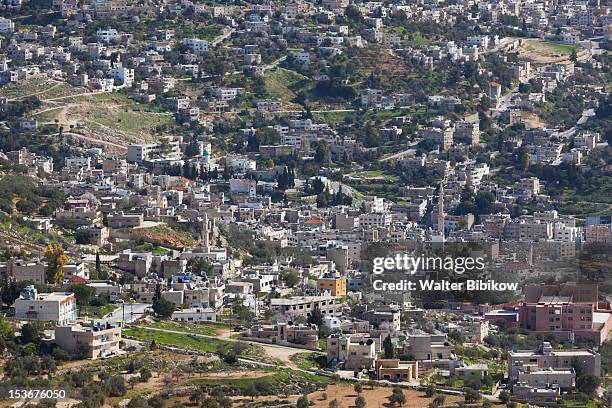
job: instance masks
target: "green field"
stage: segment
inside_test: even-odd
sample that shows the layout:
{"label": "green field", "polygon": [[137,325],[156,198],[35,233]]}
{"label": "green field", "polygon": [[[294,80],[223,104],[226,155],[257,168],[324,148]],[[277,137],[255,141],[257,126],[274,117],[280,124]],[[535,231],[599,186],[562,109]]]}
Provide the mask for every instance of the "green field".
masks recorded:
{"label": "green field", "polygon": [[266,89],[270,96],[275,98],[279,98],[283,101],[285,109],[301,109],[300,106],[292,102],[299,91],[303,90],[305,91],[313,86],[312,85],[311,81],[306,77],[296,72],[282,68],[276,68],[268,71],[267,70],[264,76],[264,81]]}
{"label": "green field", "polygon": [[100,94],[80,95],[70,96],[44,103],[39,113],[33,115],[42,123],[57,123],[66,129],[70,126],[76,128],[84,128],[106,139],[111,138],[123,143],[147,140],[153,140],[158,127],[172,126],[174,122],[171,114],[149,105],[142,105],[130,99],[125,94],[115,93],[98,93]]}
{"label": "green field", "polygon": [[316,353],[307,352],[303,353],[299,353],[292,356],[290,358],[291,361],[296,364],[296,366],[303,370],[318,369],[323,368],[320,363],[324,364],[325,356]]}
{"label": "green field", "polygon": [[5,97],[10,99],[17,98],[22,98],[45,91],[45,90],[54,85],[54,83],[44,76],[39,78],[35,78],[16,84],[11,84],[0,87],[0,97]]}
{"label": "green field", "polygon": [[[198,337],[191,334],[181,334],[159,331],[138,327],[128,327],[123,330],[124,335],[143,341],[154,341],[159,344],[206,353],[215,353],[219,350],[228,350],[236,343],[228,341],[211,338]],[[250,344],[246,344],[246,348],[240,357],[260,361],[267,361],[269,359],[262,347]]]}
{"label": "green field", "polygon": [[161,329],[184,332],[185,333],[192,333],[210,336],[217,336],[223,328],[228,328],[228,326],[224,325],[193,324],[193,323],[188,324],[176,322],[168,321],[155,321],[157,322],[146,323],[147,326]]}
{"label": "green field", "polygon": [[344,121],[346,118],[351,117],[356,115],[356,112],[349,111],[345,112],[344,111],[340,112],[334,111],[329,112],[313,112],[313,119],[318,123],[327,123],[331,125],[336,125]]}
{"label": "green field", "polygon": [[387,173],[381,170],[372,170],[368,171],[364,171],[352,174],[351,177],[358,179],[365,180],[383,180],[391,182],[395,182],[399,180],[399,177],[395,175]]}
{"label": "green field", "polygon": [[568,56],[574,51],[578,52],[578,48],[576,46],[554,42],[548,41],[535,40],[527,40],[523,48],[526,51],[534,54],[539,57],[546,58]]}
{"label": "green field", "polygon": [[546,41],[547,42],[542,42],[540,46],[547,50],[561,54],[569,54],[573,51],[577,50],[577,47],[572,45],[558,43]]}

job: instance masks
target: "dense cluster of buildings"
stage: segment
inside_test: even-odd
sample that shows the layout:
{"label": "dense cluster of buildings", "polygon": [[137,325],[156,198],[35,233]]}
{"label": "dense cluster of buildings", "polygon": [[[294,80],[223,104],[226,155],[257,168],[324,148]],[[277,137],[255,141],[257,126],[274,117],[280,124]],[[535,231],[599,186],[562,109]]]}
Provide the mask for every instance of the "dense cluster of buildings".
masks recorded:
{"label": "dense cluster of buildings", "polygon": [[[432,370],[448,379],[490,378],[490,365],[465,361],[456,354],[454,343],[479,345],[508,328],[563,344],[558,349],[545,341],[540,350],[512,350],[507,360],[507,382],[517,401],[551,404],[576,386],[575,360],[580,360],[588,374],[601,376],[601,356],[586,346],[603,345],[612,331],[612,308],[594,284],[533,285],[534,279],[569,277],[578,282],[589,265],[581,256],[612,244],[612,217],[595,215],[583,219],[555,210],[554,179],[549,173],[561,168],[592,170],[586,163],[607,145],[603,134],[583,128],[607,90],[598,83],[575,87],[586,107],[576,125],[564,130],[525,123],[556,89],[569,85],[583,69],[598,69],[596,44],[612,36],[610,10],[597,2],[454,1],[437,5],[323,0],[315,4],[300,0],[275,4],[213,5],[183,1],[53,0],[51,9],[61,14],[70,32],[60,33],[58,25],[24,25],[13,15],[28,2],[16,0],[0,7],[9,14],[0,18],[0,85],[17,86],[40,77],[83,89],[86,94],[119,92],[146,106],[168,111],[180,126],[154,140],[128,144],[123,155],[73,145],[60,161],[44,155],[34,145],[0,153],[3,168],[20,168],[42,188],[63,193],[62,203],[45,215],[19,216],[24,225],[38,233],[75,238],[65,244],[68,257],[61,282],[48,282],[48,261],[32,254],[8,255],[0,265],[2,278],[25,285],[14,305],[16,320],[52,322],[55,343],[74,357],[101,358],[120,353],[121,321],[79,319],[76,295],[68,290],[73,284],[85,285],[114,304],[129,299],[148,305],[163,299],[173,306],[169,319],[192,324],[239,323],[234,310],[247,310],[242,339],[318,351],[324,342],[327,369],[368,374],[376,380],[415,383]],[[521,288],[477,304],[439,292],[431,300],[414,291],[372,291],[372,264],[375,257],[418,256],[439,251],[482,260],[486,267],[476,278],[521,283]],[[444,92],[409,93],[389,87],[372,73],[363,86],[333,75],[342,56],[368,48],[374,43],[394,57],[431,73],[454,64],[488,79],[460,95]],[[323,89],[339,89],[355,96],[349,101],[326,100],[321,111],[296,112],[295,101],[256,93],[267,72],[279,68]],[[465,40],[419,41],[419,35],[392,26],[405,18],[420,24],[453,24],[459,21],[480,24]],[[140,15],[178,20],[194,15],[200,25],[222,26],[218,35],[204,37],[199,30],[163,29],[133,33],[117,22],[127,18],[141,31]],[[545,40],[557,47],[575,46],[576,55],[533,64],[515,54]],[[39,130],[39,119],[27,116],[0,123],[2,130],[31,134]],[[327,102],[334,114],[372,115],[366,126],[350,127],[359,119],[348,118],[341,124],[323,120]],[[499,172],[532,165],[542,171],[505,180]],[[381,188],[371,195],[358,191],[365,179],[381,181]],[[420,265],[407,280],[432,279],[432,272]],[[0,97],[1,112],[19,100]],[[490,135],[500,133],[509,130],[493,149]],[[523,36],[499,37],[500,26]],[[217,119],[241,118],[235,129]],[[53,283],[58,291],[43,293],[38,288]],[[204,84],[195,92],[185,91],[187,83]],[[501,65],[503,76],[486,67]],[[100,280],[101,263],[108,276]],[[584,349],[568,348],[578,342]]]}

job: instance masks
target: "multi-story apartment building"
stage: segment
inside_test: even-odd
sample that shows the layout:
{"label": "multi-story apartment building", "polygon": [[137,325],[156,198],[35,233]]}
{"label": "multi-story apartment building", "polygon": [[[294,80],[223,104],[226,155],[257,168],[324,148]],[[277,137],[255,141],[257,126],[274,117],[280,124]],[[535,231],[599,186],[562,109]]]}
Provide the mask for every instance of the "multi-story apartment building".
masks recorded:
{"label": "multi-story apartment building", "polygon": [[182,40],[182,44],[193,52],[197,54],[202,54],[207,53],[209,49],[209,45],[208,41],[195,38],[186,38]]}
{"label": "multi-story apartment building", "polygon": [[60,325],[67,324],[76,320],[77,314],[76,298],[73,293],[65,292],[56,292],[39,294],[34,286],[28,286],[22,290],[20,296],[15,302],[15,319],[20,320],[52,321]]}
{"label": "multi-story apartment building", "polygon": [[317,280],[317,289],[324,291],[329,291],[332,296],[346,296],[346,276],[338,274],[329,274]]}
{"label": "multi-story apartment building", "polygon": [[10,19],[2,17],[0,17],[0,34],[4,34],[13,32],[15,28],[14,22]]}
{"label": "multi-story apartment building", "polygon": [[93,323],[89,325],[60,325],[55,328],[55,338],[54,342],[61,348],[73,356],[94,359],[118,354],[120,350],[121,332],[121,326],[104,323]]}
{"label": "multi-story apartment building", "polygon": [[528,285],[525,290],[526,300],[518,306],[520,328],[556,337],[565,340],[591,340],[599,344],[606,340],[612,327],[612,314],[610,310],[598,310],[598,289],[596,285],[562,284],[564,285]]}
{"label": "multi-story apartment building", "polygon": [[427,128],[419,129],[418,136],[423,138],[427,140],[431,140],[438,144],[441,150],[448,150],[452,146],[453,142],[453,129],[449,127],[444,129],[429,127]]}
{"label": "multi-story apartment building", "polygon": [[128,146],[127,159],[128,163],[139,163],[156,158],[179,159],[181,156],[180,144],[181,142],[180,138],[166,138],[166,143],[152,143]]}
{"label": "multi-story apartment building", "polygon": [[479,144],[480,140],[480,136],[479,123],[472,121],[463,121],[455,123],[453,137],[455,143],[466,143],[471,145],[475,145]]}
{"label": "multi-story apartment building", "polygon": [[402,356],[406,356],[410,360],[415,360],[419,361],[428,360],[444,360],[450,358],[453,347],[447,340],[446,335],[436,335],[425,334],[421,335],[412,335],[408,336],[407,340],[404,344],[401,353]]}
{"label": "multi-story apartment building", "polygon": [[340,315],[342,307],[341,298],[329,295],[324,295],[322,296],[303,296],[287,298],[278,298],[269,300],[272,311],[282,313],[289,316],[299,316],[308,317],[315,308],[319,309],[323,315]]}
{"label": "multi-story apartment building", "polygon": [[586,373],[597,376],[601,375],[601,355],[590,350],[571,349],[561,350],[553,349],[550,343],[545,342],[540,350],[536,351],[510,351],[508,359],[508,371],[509,379],[511,383],[518,381],[520,373],[525,372],[529,369],[534,372],[551,368],[557,370],[567,370],[571,368],[575,361],[579,361],[584,367]]}
{"label": "multi-story apartment building", "polygon": [[587,242],[612,242],[612,225],[605,225],[601,224],[599,225],[590,225],[586,226],[585,231],[585,238]]}
{"label": "multi-story apartment building", "polygon": [[119,39],[119,34],[117,30],[115,29],[108,28],[106,29],[101,29],[97,30],[96,35],[96,37],[99,42],[108,43],[112,41],[115,41]]}
{"label": "multi-story apartment building", "polygon": [[376,344],[373,339],[364,339],[362,336],[352,337],[348,335],[332,335],[327,338],[326,347],[328,366],[337,367],[347,370],[355,370],[372,369],[376,360],[377,355]]}
{"label": "multi-story apartment building", "polygon": [[382,213],[367,213],[359,215],[359,226],[363,228],[369,229],[381,227],[387,227],[391,224],[392,218],[392,214],[388,212]]}
{"label": "multi-story apartment building", "polygon": [[134,81],[134,69],[124,67],[120,65],[116,65],[118,66],[113,67],[111,71],[111,75],[116,81],[120,81],[122,83],[126,86],[131,86]]}

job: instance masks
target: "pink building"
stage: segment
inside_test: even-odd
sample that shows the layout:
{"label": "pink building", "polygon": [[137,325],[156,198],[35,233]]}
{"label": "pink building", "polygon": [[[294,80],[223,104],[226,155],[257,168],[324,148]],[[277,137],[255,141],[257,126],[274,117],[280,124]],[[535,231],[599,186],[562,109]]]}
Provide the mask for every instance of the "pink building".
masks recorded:
{"label": "pink building", "polygon": [[597,295],[598,291],[596,285],[585,285],[566,284],[562,285],[543,285],[526,288],[526,301],[518,306],[520,329],[537,332],[547,335],[553,335],[561,340],[570,340],[575,339],[580,341],[593,340],[596,344],[600,344],[606,340],[612,328],[612,314],[610,309],[598,309]]}

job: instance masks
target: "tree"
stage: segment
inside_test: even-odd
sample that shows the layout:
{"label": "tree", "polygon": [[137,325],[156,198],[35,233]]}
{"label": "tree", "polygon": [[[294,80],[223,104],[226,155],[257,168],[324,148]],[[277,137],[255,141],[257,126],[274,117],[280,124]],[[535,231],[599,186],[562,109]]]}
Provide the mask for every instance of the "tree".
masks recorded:
{"label": "tree", "polygon": [[321,165],[326,164],[330,161],[329,152],[328,145],[327,147],[327,142],[323,140],[320,141],[316,142],[315,143],[315,154],[314,158],[316,163]]}
{"label": "tree", "polygon": [[246,306],[241,298],[237,298],[234,302],[232,309],[233,313],[238,319],[241,323],[245,324],[250,325],[256,317],[253,311],[247,306]]}
{"label": "tree", "polygon": [[363,389],[362,385],[358,382],[354,384],[354,391],[358,394],[362,394],[360,393],[364,390]]}
{"label": "tree", "polygon": [[289,168],[285,167],[282,173],[278,176],[277,181],[278,185],[278,189],[283,191],[293,187],[295,183],[294,180],[293,170]]}
{"label": "tree", "polygon": [[157,395],[152,397],[147,401],[149,406],[153,408],[164,408],[165,406],[165,400],[161,395]]}
{"label": "tree", "polygon": [[[0,285],[0,300],[4,303],[9,306],[13,304],[16,299],[19,298],[20,293],[20,289],[16,282],[12,279],[8,278],[7,274],[2,274]],[[27,282],[28,284],[31,282]]]}
{"label": "tree", "polygon": [[[127,405],[127,408],[148,408],[149,406],[147,402],[144,397],[140,396],[136,396],[131,399]],[[89,405],[83,405],[86,407]]]}
{"label": "tree", "polygon": [[92,287],[82,284],[77,284],[69,286],[69,291],[74,293],[78,306],[84,306],[88,305],[93,296],[96,294],[96,289]]}
{"label": "tree", "polygon": [[445,399],[446,398],[444,394],[436,394],[434,398],[433,403],[437,406],[439,406],[444,405]]}
{"label": "tree", "polygon": [[68,259],[64,252],[63,248],[57,243],[53,243],[48,245],[44,254],[44,257],[47,264],[46,271],[46,275],[47,283],[53,285],[62,283],[64,279],[64,273],[63,268]]}
{"label": "tree", "polygon": [[435,392],[436,391],[434,386],[429,384],[425,390],[425,395],[430,398],[434,396]]}
{"label": "tree", "polygon": [[577,63],[578,59],[578,56],[575,47],[573,47],[570,55],[570,59],[573,63]]}
{"label": "tree", "polygon": [[292,288],[296,286],[300,281],[298,274],[290,270],[285,270],[280,273],[281,278],[287,286],[288,287]]}
{"label": "tree", "polygon": [[175,305],[164,298],[161,298],[154,301],[152,307],[154,312],[158,317],[165,318],[170,318],[175,310]]}
{"label": "tree", "polygon": [[328,207],[329,203],[329,193],[325,194],[326,193],[321,193],[317,195],[316,202],[318,208],[323,208]]}
{"label": "tree", "polygon": [[105,384],[106,390],[108,395],[112,397],[118,397],[124,395],[127,391],[123,377],[120,375],[116,375],[112,377],[111,376]]}
{"label": "tree", "polygon": [[147,382],[152,376],[152,374],[150,370],[146,367],[142,367],[139,372],[140,378],[138,379],[142,382]]}
{"label": "tree", "polygon": [[579,391],[584,393],[590,396],[594,395],[595,391],[597,390],[601,383],[601,379],[595,375],[589,374],[585,374],[578,376],[577,374],[576,381],[576,387]]}
{"label": "tree", "polygon": [[366,404],[366,401],[364,397],[360,395],[355,399],[355,406],[358,408],[365,408]]}
{"label": "tree", "polygon": [[21,334],[20,338],[21,342],[25,344],[32,343],[38,344],[43,336],[43,328],[40,322],[36,321],[31,322],[27,323],[23,326],[21,330]]}
{"label": "tree", "polygon": [[197,257],[193,257],[188,260],[186,266],[186,272],[199,276],[208,276],[212,273],[213,269],[213,265],[205,259]]}
{"label": "tree", "polygon": [[316,304],[307,320],[308,323],[317,325],[318,327],[323,324],[323,317],[324,317],[318,305],[317,306]]}
{"label": "tree", "polygon": [[201,408],[221,408],[220,404],[212,398],[208,397],[206,398],[204,398],[201,403]]}
{"label": "tree", "polygon": [[527,83],[520,83],[518,89],[519,92],[524,94],[528,94],[531,93],[531,88],[532,90],[531,84]]}
{"label": "tree", "polygon": [[392,393],[390,397],[389,398],[390,402],[394,405],[396,404],[402,407],[405,402],[406,402],[406,398],[401,388],[399,387],[393,387]]}
{"label": "tree", "polygon": [[521,164],[523,171],[527,171],[529,169],[530,163],[530,157],[529,153],[526,148],[521,148],[520,154],[520,158]]}
{"label": "tree", "polygon": [[100,277],[101,271],[101,261],[99,252],[96,252],[95,265],[95,269],[98,276],[99,277]]}
{"label": "tree", "polygon": [[306,395],[303,395],[299,397],[296,403],[296,408],[308,408],[310,403]]}
{"label": "tree", "polygon": [[471,388],[465,388],[464,390],[464,394],[465,402],[468,403],[472,403],[478,401],[481,397],[480,393],[478,390]]}
{"label": "tree", "polygon": [[165,156],[171,152],[172,148],[168,137],[165,137],[160,140],[159,146],[160,152],[162,156]]}
{"label": "tree", "polygon": [[254,384],[252,383],[248,385],[245,390],[245,395],[247,395],[251,397],[251,401],[254,401],[255,396],[258,396],[259,394],[259,393]]}
{"label": "tree", "polygon": [[133,376],[128,379],[128,383],[131,389],[133,389],[136,384],[140,382],[140,379],[138,377],[134,376]]}
{"label": "tree", "polygon": [[394,358],[395,354],[395,352],[393,344],[389,333],[386,338],[385,338],[383,342],[384,358],[386,359],[390,359]]}

